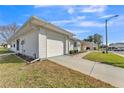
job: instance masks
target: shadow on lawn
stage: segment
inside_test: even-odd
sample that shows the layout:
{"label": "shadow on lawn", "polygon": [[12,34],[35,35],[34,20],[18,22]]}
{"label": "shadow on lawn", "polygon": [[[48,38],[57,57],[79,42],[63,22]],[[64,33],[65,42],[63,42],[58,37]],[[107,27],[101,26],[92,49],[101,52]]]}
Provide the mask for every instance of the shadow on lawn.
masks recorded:
{"label": "shadow on lawn", "polygon": [[124,68],[123,63],[118,63],[120,62],[116,63],[113,63],[109,62],[111,63],[105,62],[101,62],[99,63],[107,64],[112,66]]}

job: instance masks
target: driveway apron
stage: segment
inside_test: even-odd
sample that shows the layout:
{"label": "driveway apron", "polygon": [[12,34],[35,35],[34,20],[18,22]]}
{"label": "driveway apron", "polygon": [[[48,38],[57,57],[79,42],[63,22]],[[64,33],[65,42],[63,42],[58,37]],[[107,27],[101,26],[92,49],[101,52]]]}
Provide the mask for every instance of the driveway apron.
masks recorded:
{"label": "driveway apron", "polygon": [[100,80],[108,83],[116,87],[124,87],[124,69],[122,68],[116,67],[109,65],[97,62],[95,62],[83,59],[81,58],[86,54],[81,53],[73,56],[68,56],[68,55],[53,57],[47,59],[51,61],[52,61],[58,64],[65,66],[69,68],[80,72],[88,75]]}

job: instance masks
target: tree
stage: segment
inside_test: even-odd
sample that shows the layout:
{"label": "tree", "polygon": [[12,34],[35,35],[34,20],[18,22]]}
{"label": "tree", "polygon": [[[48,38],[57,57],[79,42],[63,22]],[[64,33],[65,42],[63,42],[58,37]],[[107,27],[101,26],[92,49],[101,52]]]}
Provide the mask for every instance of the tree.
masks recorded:
{"label": "tree", "polygon": [[101,43],[102,45],[102,36],[99,34],[94,34],[94,43],[98,44],[98,48],[99,50]]}
{"label": "tree", "polygon": [[7,43],[8,39],[17,31],[18,26],[14,23],[15,24],[12,24],[4,26],[0,26],[0,40],[6,43]]}
{"label": "tree", "polygon": [[85,41],[93,42],[94,41],[94,37],[91,35],[87,37],[88,38],[83,40]]}
{"label": "tree", "polygon": [[93,37],[92,35],[88,37],[89,42],[94,42],[94,35]]}
{"label": "tree", "polygon": [[102,45],[102,36],[101,35],[96,33],[96,34],[88,36],[85,40],[84,38],[84,41],[93,42],[97,44],[98,44],[98,48],[99,50],[101,43]]}

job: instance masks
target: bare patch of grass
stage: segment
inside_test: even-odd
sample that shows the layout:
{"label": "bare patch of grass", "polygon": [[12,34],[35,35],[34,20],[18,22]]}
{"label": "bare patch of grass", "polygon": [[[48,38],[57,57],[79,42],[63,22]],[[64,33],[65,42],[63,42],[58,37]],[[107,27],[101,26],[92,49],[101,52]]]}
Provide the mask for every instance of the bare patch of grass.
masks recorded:
{"label": "bare patch of grass", "polygon": [[[0,60],[0,72],[1,70],[0,77],[0,87],[31,87],[35,88],[36,87],[41,88],[39,87],[48,88],[46,87],[51,88],[67,88],[78,87],[76,88],[85,87],[114,87],[104,82],[100,81],[96,79],[81,73],[67,68],[63,66],[53,63],[55,62],[45,61],[39,62],[27,65],[27,64],[22,61],[24,60],[19,59],[15,56],[13,55],[9,55],[11,56],[6,56],[4,59]],[[11,62],[6,62],[10,60],[8,59],[11,59]]]}

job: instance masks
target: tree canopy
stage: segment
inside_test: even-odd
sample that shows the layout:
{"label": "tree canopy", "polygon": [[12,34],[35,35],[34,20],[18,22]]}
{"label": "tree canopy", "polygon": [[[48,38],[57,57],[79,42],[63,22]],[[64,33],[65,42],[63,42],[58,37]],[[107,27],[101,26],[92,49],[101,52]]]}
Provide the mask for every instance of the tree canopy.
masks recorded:
{"label": "tree canopy", "polygon": [[1,26],[0,27],[0,41],[7,43],[8,39],[17,31],[18,26],[14,23],[12,24]]}

